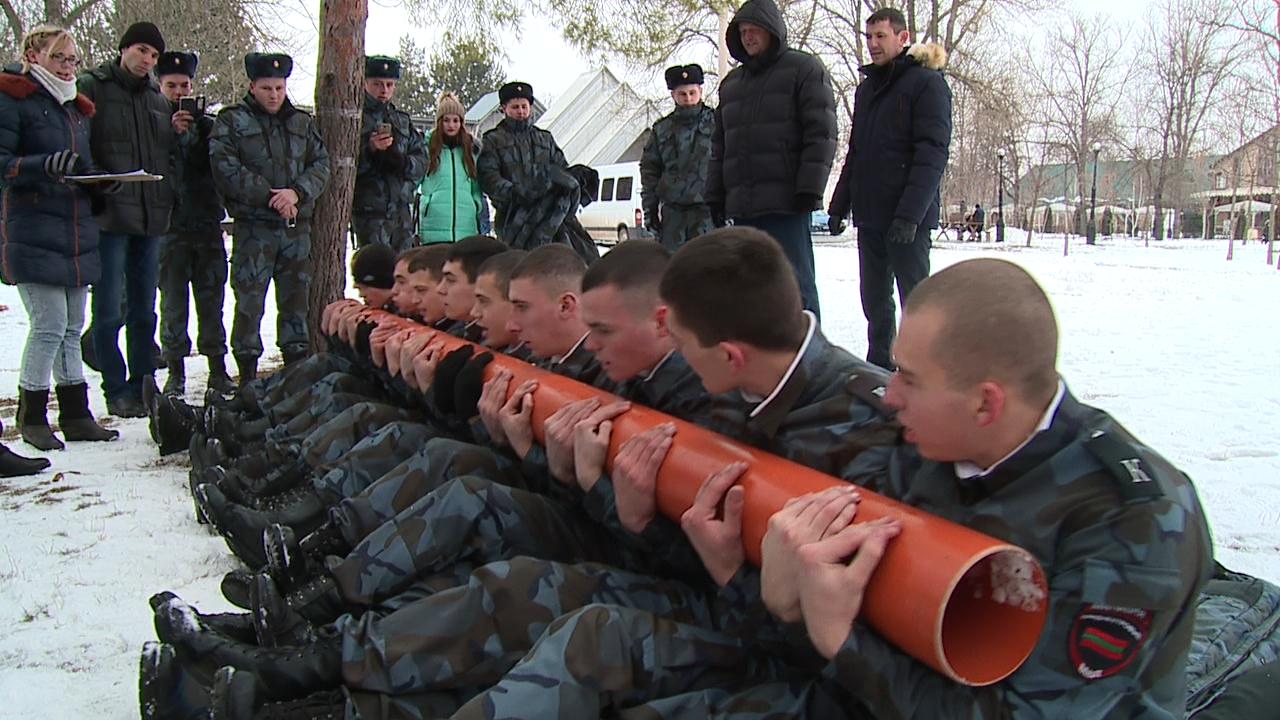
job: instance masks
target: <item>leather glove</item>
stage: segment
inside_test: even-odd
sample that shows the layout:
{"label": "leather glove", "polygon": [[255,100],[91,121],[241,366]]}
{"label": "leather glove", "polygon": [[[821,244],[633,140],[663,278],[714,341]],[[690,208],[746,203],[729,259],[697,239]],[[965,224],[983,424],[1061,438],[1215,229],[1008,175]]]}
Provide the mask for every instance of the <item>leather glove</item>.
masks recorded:
{"label": "leather glove", "polygon": [[433,396],[435,407],[441,414],[451,415],[455,412],[454,389],[457,378],[474,352],[474,347],[468,344],[460,347],[449,353],[442,358],[437,366],[430,391]]}
{"label": "leather glove", "polygon": [[487,366],[494,358],[493,353],[486,352],[472,358],[461,370],[454,382],[454,413],[457,418],[469,419],[478,415],[478,402],[482,394],[484,382],[484,371]]}
{"label": "leather glove", "polygon": [[833,215],[828,218],[828,229],[831,235],[836,236],[840,235],[844,232],[845,226],[844,218]]}
{"label": "leather glove", "polygon": [[907,244],[914,242],[917,228],[917,224],[896,217],[891,224],[886,236],[888,241],[892,243]]}
{"label": "leather glove", "polygon": [[795,195],[794,200],[794,208],[796,212],[809,213],[821,206],[821,197],[815,194],[805,193],[800,193]]}
{"label": "leather glove", "polygon": [[377,326],[376,324],[368,321],[363,321],[358,323],[354,338],[354,347],[358,354],[363,357],[371,357],[371,351],[370,338],[371,334]]}
{"label": "leather glove", "polygon": [[709,203],[709,209],[713,225],[717,228],[726,226],[725,208],[723,203]]}
{"label": "leather glove", "polygon": [[70,150],[63,150],[51,154],[47,156],[44,162],[44,167],[46,174],[55,179],[60,179],[66,175],[71,173],[78,159],[78,154]]}

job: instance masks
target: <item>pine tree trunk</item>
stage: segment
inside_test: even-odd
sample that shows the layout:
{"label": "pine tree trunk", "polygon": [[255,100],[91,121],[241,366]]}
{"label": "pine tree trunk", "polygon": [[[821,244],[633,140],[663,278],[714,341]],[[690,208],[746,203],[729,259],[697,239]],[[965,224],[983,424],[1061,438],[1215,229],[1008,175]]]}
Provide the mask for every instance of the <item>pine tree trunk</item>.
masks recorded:
{"label": "pine tree trunk", "polygon": [[342,296],[345,285],[346,251],[355,178],[362,105],[362,81],[364,73],[364,40],[368,11],[368,0],[322,0],[320,18],[321,38],[315,95],[317,125],[328,152],[331,165],[331,178],[327,191],[317,207],[312,226],[312,281],[309,294],[309,325],[313,351],[318,346],[321,315],[325,306]]}

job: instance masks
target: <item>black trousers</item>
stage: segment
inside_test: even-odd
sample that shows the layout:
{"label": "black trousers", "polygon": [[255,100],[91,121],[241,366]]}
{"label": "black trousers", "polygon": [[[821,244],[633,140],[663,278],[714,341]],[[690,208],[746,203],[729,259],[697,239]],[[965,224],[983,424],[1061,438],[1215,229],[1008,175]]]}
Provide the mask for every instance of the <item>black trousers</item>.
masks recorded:
{"label": "black trousers", "polygon": [[893,286],[896,278],[900,301],[904,306],[909,293],[929,274],[930,228],[920,228],[911,243],[891,243],[886,238],[886,231],[858,227],[861,302],[868,325],[868,361],[890,370],[894,369],[891,352],[896,333],[896,311],[893,295]]}

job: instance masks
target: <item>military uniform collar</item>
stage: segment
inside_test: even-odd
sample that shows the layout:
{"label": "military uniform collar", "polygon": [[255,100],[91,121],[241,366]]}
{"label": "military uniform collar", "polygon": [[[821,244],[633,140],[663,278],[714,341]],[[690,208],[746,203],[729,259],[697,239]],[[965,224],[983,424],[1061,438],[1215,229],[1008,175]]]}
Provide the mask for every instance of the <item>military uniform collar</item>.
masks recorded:
{"label": "military uniform collar", "polygon": [[744,392],[739,394],[748,402],[758,402],[749,415],[750,420],[771,437],[782,424],[808,383],[811,375],[809,366],[821,356],[827,343],[818,331],[817,317],[807,310],[803,312],[808,322],[805,338],[787,370],[770,394],[761,399]]}
{"label": "military uniform collar", "polygon": [[985,470],[970,462],[953,462],[953,471],[958,481],[973,492],[988,495],[1024,475],[1067,444],[1067,438],[1074,436],[1075,430],[1066,420],[1077,415],[1075,408],[1079,405],[1070,394],[1064,382],[1060,380],[1058,389],[1036,428],[1017,448]]}
{"label": "military uniform collar", "polygon": [[582,347],[589,332],[583,335],[567,352],[562,355],[551,360],[550,366],[554,367],[562,365],[568,362],[573,355]]}

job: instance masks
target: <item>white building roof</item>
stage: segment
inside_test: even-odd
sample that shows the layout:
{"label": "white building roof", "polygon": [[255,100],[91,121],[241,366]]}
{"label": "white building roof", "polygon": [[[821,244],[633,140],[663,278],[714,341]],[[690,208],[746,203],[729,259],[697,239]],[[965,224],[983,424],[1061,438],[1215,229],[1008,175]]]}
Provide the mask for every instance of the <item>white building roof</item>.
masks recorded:
{"label": "white building roof", "polygon": [[621,81],[605,67],[580,75],[571,85],[536,122],[538,126],[550,131],[563,151],[569,164],[596,166],[637,159],[626,156],[664,111],[657,103],[643,99],[629,86]]}

